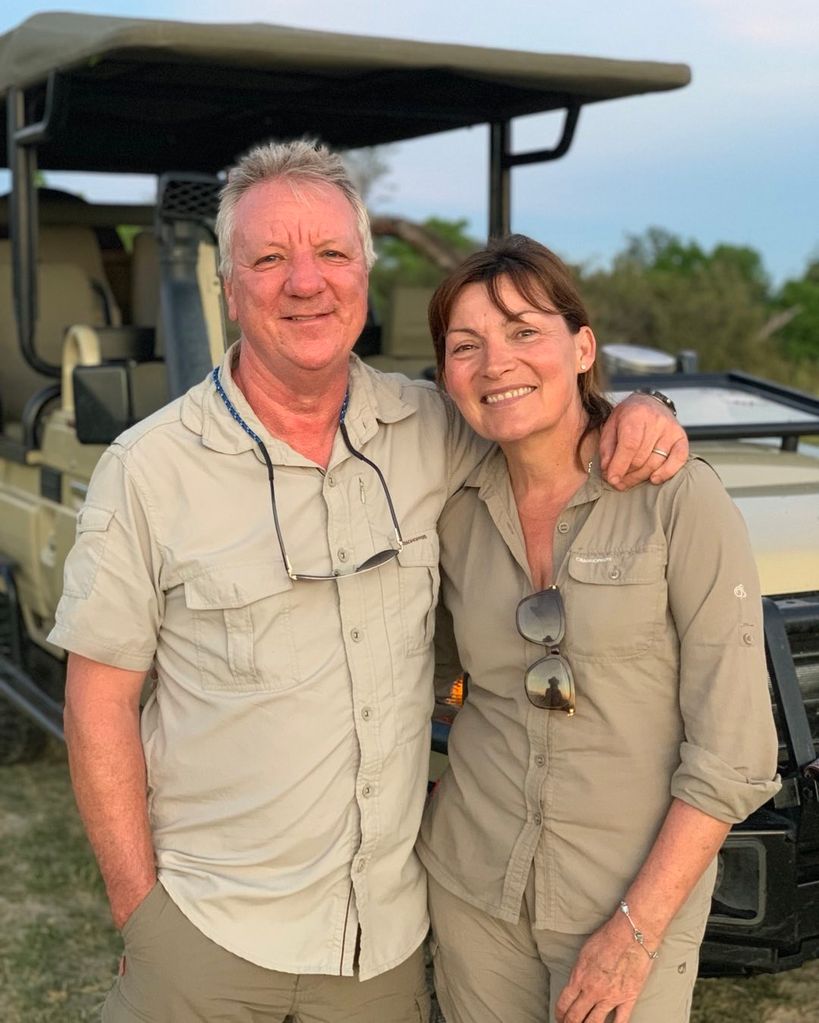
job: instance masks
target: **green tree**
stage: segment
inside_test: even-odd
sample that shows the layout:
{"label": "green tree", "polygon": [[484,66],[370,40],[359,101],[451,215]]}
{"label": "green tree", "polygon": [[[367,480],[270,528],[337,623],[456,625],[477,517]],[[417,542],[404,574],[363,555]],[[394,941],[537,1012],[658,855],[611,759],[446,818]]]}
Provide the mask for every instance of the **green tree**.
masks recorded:
{"label": "green tree", "polygon": [[768,318],[767,303],[769,283],[760,255],[750,248],[721,244],[709,252],[693,241],[686,242],[661,228],[650,228],[644,235],[631,237],[624,251],[615,257],[611,270],[581,271],[582,284],[599,340],[651,346],[674,353],[686,348],[698,351],[702,369],[742,368],[760,373],[769,355],[760,333]]}
{"label": "green tree", "polygon": [[802,279],[785,281],[776,299],[775,307],[783,312],[787,318],[777,335],[782,353],[785,357],[798,363],[811,361],[819,374],[819,258],[809,262]]}

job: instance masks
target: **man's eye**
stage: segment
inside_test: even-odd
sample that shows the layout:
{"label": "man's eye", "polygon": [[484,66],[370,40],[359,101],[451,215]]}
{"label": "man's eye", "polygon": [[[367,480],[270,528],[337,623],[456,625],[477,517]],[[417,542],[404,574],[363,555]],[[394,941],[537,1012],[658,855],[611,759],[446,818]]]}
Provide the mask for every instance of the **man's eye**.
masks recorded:
{"label": "man's eye", "polygon": [[257,260],[256,265],[263,265],[276,263],[282,260],[282,256],[277,253],[268,253]]}
{"label": "man's eye", "polygon": [[336,260],[342,260],[346,258],[346,254],[338,250],[325,250],[323,254],[325,258]]}

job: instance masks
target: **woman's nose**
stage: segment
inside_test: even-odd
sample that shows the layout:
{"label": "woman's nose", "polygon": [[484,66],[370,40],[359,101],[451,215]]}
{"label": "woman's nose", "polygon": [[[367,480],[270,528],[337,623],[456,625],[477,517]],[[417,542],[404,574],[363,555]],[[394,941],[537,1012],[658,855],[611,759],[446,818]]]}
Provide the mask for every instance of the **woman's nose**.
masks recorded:
{"label": "woman's nose", "polygon": [[495,340],[488,338],[484,346],[482,371],[486,377],[496,378],[501,376],[515,365],[513,354],[504,338]]}

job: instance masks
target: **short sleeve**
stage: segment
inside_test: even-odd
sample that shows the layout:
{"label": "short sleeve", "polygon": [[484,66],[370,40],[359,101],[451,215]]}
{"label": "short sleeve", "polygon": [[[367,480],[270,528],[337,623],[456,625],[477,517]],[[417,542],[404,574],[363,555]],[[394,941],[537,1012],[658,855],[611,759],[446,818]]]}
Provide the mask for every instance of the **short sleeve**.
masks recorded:
{"label": "short sleeve", "polygon": [[49,641],[67,650],[106,664],[131,670],[148,670],[154,656],[163,608],[163,599],[159,583],[161,567],[160,549],[153,531],[147,501],[124,464],[122,450],[112,446],[103,454],[91,479],[86,502],[78,514],[76,540],[65,562],[63,592],[57,608],[55,625],[49,636]]}

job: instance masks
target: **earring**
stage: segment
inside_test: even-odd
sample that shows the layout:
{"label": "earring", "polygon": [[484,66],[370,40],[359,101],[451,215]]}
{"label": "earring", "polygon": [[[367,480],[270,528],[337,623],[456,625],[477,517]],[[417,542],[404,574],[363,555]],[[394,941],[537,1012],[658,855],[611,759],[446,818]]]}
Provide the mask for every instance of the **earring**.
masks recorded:
{"label": "earring", "polygon": [[585,362],[581,361],[580,364],[580,370],[585,372],[586,368]]}

